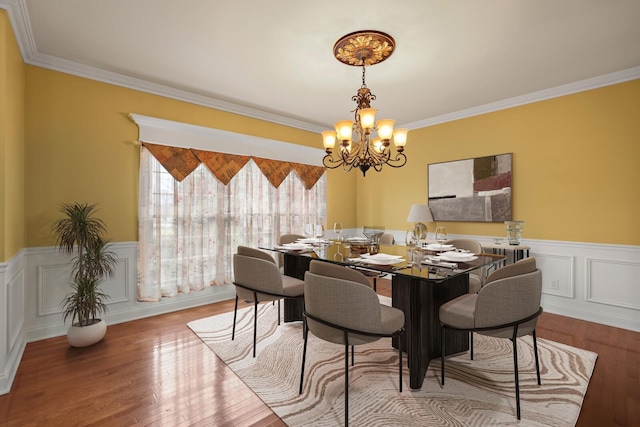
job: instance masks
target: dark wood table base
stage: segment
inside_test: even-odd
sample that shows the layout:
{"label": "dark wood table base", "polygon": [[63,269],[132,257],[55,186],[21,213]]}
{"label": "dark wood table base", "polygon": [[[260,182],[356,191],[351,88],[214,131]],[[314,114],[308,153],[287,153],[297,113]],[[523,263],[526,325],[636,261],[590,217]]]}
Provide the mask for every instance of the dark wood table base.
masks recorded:
{"label": "dark wood table base", "polygon": [[[297,256],[284,254],[284,273],[288,276],[304,280],[305,273],[309,268],[310,263],[313,258],[304,256]],[[303,321],[303,315],[304,303],[303,299],[284,299],[284,314],[283,318],[284,322]]]}
{"label": "dark wood table base", "polygon": [[[392,296],[393,306],[402,310],[405,314],[405,324],[406,332],[401,338],[394,338],[393,344],[397,349],[398,345],[397,339],[403,339],[402,348],[406,350],[408,355],[410,375],[410,388],[415,389],[421,389],[430,361],[441,356],[441,331],[439,319],[439,308],[442,304],[469,292],[468,275],[464,274],[439,283],[429,282],[425,280],[401,275],[395,275],[392,280]],[[457,331],[448,331],[445,351],[446,355],[467,351],[469,347],[469,332]]]}

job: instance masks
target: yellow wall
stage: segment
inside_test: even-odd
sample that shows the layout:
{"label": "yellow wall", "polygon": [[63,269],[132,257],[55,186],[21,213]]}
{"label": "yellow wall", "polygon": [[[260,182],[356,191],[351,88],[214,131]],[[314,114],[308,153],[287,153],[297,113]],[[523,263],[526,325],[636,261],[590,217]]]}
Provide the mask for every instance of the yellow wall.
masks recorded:
{"label": "yellow wall", "polygon": [[[406,218],[411,204],[427,202],[427,164],[504,153],[513,153],[513,220],[525,220],[524,238],[587,242],[640,245],[640,189],[640,80],[628,82],[411,131],[406,149],[410,161],[401,169],[386,169],[381,173],[368,172],[366,178],[358,178],[357,191],[358,224],[379,223],[390,229],[407,229]],[[505,236],[504,224],[498,223],[438,222],[456,234]],[[430,232],[435,228],[433,224],[427,224]]]}
{"label": "yellow wall", "polygon": [[17,254],[25,245],[24,206],[24,95],[25,82],[24,75],[24,66],[18,46],[7,14],[5,10],[0,10],[0,189],[0,255],[0,262],[8,260]]}
{"label": "yellow wall", "polygon": [[[26,113],[26,195],[27,246],[31,247],[55,244],[49,233],[49,225],[57,216],[57,205],[62,202],[79,201],[99,204],[101,217],[105,220],[112,241],[137,241],[137,229],[139,148],[131,143],[138,138],[138,126],[128,118],[129,112],[315,147],[319,146],[321,138],[317,134],[228,113],[31,66],[27,66]],[[346,212],[355,212],[354,197],[355,179],[342,180],[332,170],[327,182],[330,200]],[[332,217],[340,215],[329,209],[328,216]]]}
{"label": "yellow wall", "polygon": [[[390,229],[407,229],[406,217],[411,204],[427,201],[427,164],[493,154],[513,152],[513,218],[525,221],[524,238],[639,245],[640,225],[636,218],[640,207],[637,187],[640,182],[640,80],[616,85],[411,131],[407,147],[408,165],[399,169],[386,168],[380,173],[370,171],[364,179],[359,172],[328,171],[328,227],[341,220],[346,228],[379,223]],[[320,135],[35,67],[23,65],[6,13],[0,10],[0,48],[0,164],[4,167],[0,176],[0,261],[7,260],[23,248],[54,244],[48,229],[60,202],[83,201],[99,204],[113,242],[137,240],[138,147],[132,143],[138,136],[137,126],[127,118],[130,112],[320,148]],[[451,234],[505,235],[503,223],[468,223],[446,222]]]}

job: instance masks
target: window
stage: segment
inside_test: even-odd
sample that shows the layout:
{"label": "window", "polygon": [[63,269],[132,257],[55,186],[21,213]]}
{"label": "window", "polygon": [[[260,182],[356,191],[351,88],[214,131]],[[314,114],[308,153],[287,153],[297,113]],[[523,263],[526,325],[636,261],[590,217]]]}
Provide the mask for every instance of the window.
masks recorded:
{"label": "window", "polygon": [[213,285],[231,283],[233,276],[233,255],[238,245],[256,246],[273,246],[280,234],[301,232],[305,223],[325,223],[326,209],[326,180],[323,175],[312,189],[306,190],[296,172],[291,172],[278,188],[273,187],[251,159],[226,186],[219,182],[204,164],[200,164],[195,170],[180,182],[174,179],[145,147],[141,147],[139,197],[138,301],[157,301],[161,298],[203,289]]}

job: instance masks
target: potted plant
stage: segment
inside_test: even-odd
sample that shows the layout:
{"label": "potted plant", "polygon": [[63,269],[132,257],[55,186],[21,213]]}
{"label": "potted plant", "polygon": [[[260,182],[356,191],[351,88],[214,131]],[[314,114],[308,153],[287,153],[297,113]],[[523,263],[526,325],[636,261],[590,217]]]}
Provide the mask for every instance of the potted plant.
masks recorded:
{"label": "potted plant", "polygon": [[71,286],[73,290],[64,299],[61,304],[64,310],[63,322],[71,317],[71,325],[67,334],[70,345],[77,347],[83,347],[99,342],[104,336],[106,332],[106,321],[96,317],[107,312],[107,306],[105,302],[109,297],[100,290],[99,285],[106,276],[112,277],[117,263],[117,255],[109,249],[109,241],[105,238],[106,232],[106,226],[103,220],[95,217],[96,205],[91,205],[84,203],[69,203],[60,205],[60,210],[65,216],[52,224],[52,233],[56,238],[56,244],[60,252],[74,255],[71,277]]}

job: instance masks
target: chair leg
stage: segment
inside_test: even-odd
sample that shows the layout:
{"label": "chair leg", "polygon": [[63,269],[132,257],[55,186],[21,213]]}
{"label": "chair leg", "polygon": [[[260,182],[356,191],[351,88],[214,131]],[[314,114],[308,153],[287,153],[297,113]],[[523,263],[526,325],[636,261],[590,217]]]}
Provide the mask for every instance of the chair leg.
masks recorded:
{"label": "chair leg", "polygon": [[257,331],[257,326],[258,306],[258,302],[257,295],[254,291],[254,324],[253,345],[253,356],[255,359],[256,355],[256,351]]}
{"label": "chair leg", "polygon": [[306,320],[304,317],[303,322],[303,331],[304,341],[303,348],[302,363],[300,381],[299,394],[302,394],[303,386],[304,372],[306,357],[307,348],[308,330]]}
{"label": "chair leg", "polygon": [[234,315],[232,333],[232,340],[234,340],[235,336],[235,330],[237,314],[238,299],[238,295],[236,294],[234,311]]}
{"label": "chair leg", "polygon": [[512,340],[513,344],[514,369],[516,398],[517,418],[519,421],[521,418],[519,388],[519,376],[518,372],[517,351],[517,335],[518,325],[515,325],[514,328]]}
{"label": "chair leg", "polygon": [[473,339],[473,332],[470,332],[470,358],[472,361],[474,356]]}
{"label": "chair leg", "polygon": [[403,364],[402,360],[403,358],[402,345],[402,341],[399,335],[398,340],[399,361],[399,392],[402,392],[402,368]]}
{"label": "chair leg", "polygon": [[443,324],[441,327],[441,385],[444,386],[445,378],[445,361],[444,357],[445,353],[445,333],[446,329]]}
{"label": "chair leg", "polygon": [[280,303],[280,299],[278,299],[278,327],[281,323],[281,317],[280,313],[281,309]]}
{"label": "chair leg", "polygon": [[349,366],[348,360],[349,350],[348,339],[348,335],[346,331],[344,331],[345,353],[345,411],[345,426],[348,426],[349,415],[348,414],[348,400],[349,376],[348,372]]}
{"label": "chair leg", "polygon": [[378,278],[374,277],[373,280],[373,290],[376,291],[377,291],[377,281],[376,279]]}
{"label": "chair leg", "polygon": [[354,366],[354,356],[355,350],[353,344],[351,347],[351,366]]}
{"label": "chair leg", "polygon": [[539,358],[537,345],[537,341],[536,332],[534,328],[532,335],[533,337],[534,350],[536,367],[537,381],[538,385],[541,385],[541,381],[539,363]]}

